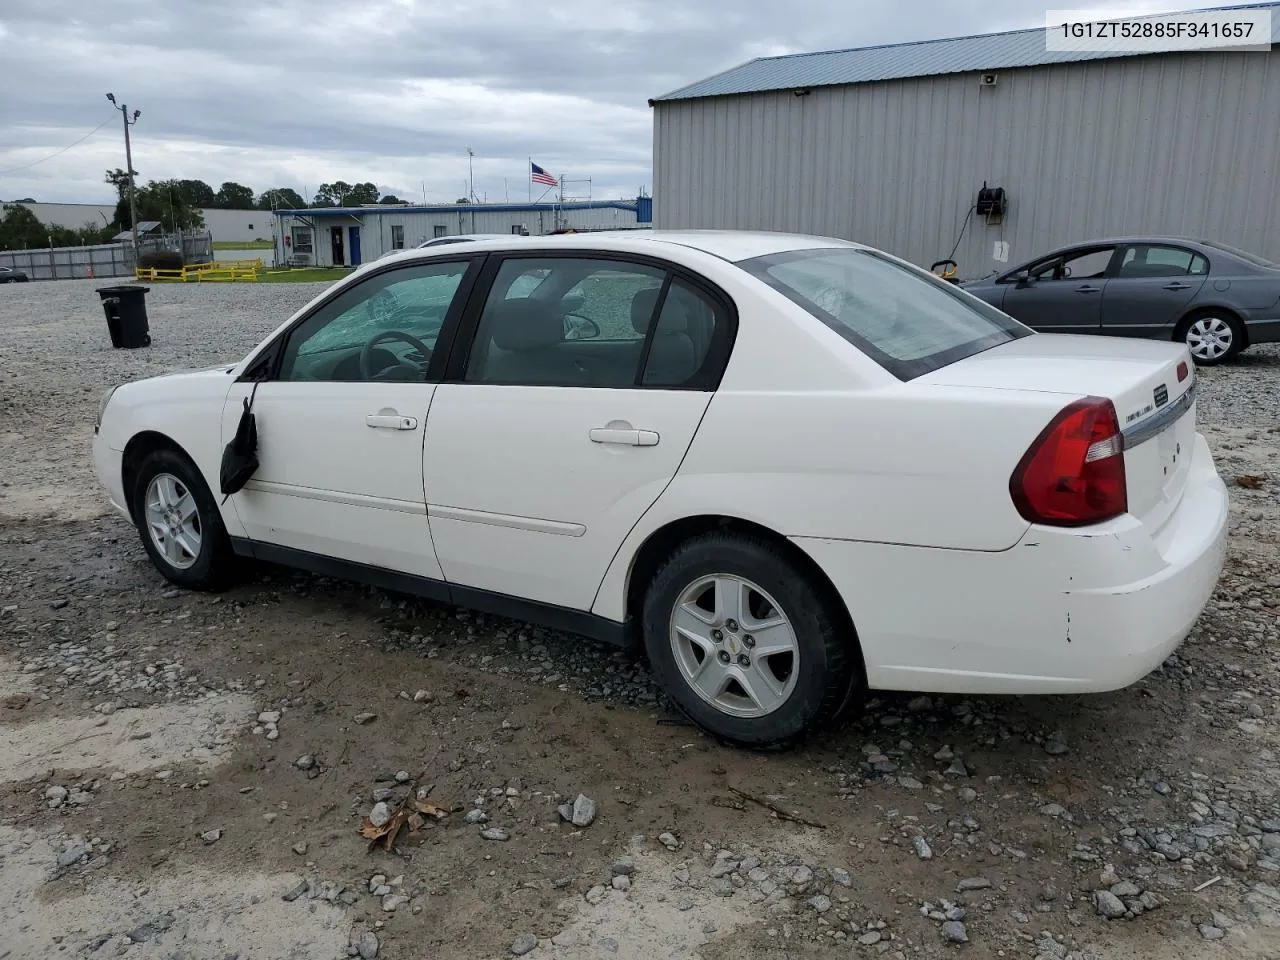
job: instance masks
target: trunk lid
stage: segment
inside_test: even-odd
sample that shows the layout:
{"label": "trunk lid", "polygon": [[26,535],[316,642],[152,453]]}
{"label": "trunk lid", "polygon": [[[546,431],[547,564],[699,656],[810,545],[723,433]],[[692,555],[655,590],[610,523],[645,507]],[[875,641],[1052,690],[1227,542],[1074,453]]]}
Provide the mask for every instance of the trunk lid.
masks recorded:
{"label": "trunk lid", "polygon": [[[1185,345],[1147,340],[1037,333],[956,362],[918,378],[916,383],[1062,394],[1063,404],[1091,394],[1112,400],[1125,438],[1124,456],[1129,513],[1158,530],[1177,505],[1187,478],[1196,430],[1195,369]],[[1185,376],[1179,381],[1179,366],[1185,364]]]}

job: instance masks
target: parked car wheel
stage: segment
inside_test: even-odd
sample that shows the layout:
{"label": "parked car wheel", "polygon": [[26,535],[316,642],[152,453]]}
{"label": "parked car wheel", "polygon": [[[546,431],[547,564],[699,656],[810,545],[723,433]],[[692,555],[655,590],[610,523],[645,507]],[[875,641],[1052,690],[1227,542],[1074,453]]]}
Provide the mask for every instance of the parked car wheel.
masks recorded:
{"label": "parked car wheel", "polygon": [[234,559],[227,533],[214,499],[198,470],[187,458],[172,450],[157,450],[148,455],[140,465],[133,490],[132,511],[143,545],[157,569],[173,583],[194,589],[217,590],[226,584]]}
{"label": "parked car wheel", "polygon": [[643,605],[642,626],[650,664],[663,689],[694,722],[722,739],[746,746],[782,746],[835,718],[850,701],[851,685],[860,682],[855,643],[828,597],[812,583],[812,574],[794,561],[785,550],[762,538],[715,532],[695,538],[679,547],[650,582]]}
{"label": "parked car wheel", "polygon": [[1200,365],[1209,366],[1221,363],[1234,357],[1245,347],[1245,333],[1240,321],[1233,315],[1224,311],[1205,311],[1190,316],[1180,324],[1177,338],[1185,342],[1195,362]]}

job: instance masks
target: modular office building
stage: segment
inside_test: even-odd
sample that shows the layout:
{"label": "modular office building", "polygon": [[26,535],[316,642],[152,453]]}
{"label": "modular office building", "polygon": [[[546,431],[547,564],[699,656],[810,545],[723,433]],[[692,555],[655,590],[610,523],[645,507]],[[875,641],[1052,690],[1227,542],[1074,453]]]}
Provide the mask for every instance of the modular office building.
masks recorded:
{"label": "modular office building", "polygon": [[[1280,261],[1280,50],[1139,54],[1112,52],[1048,52],[1044,28],[981,36],[758,59],[654,99],[654,227],[782,230],[841,237],[868,243],[925,266],[955,253],[962,277],[982,275],[1072,242],[1117,235],[1166,234],[1215,239]],[[1272,12],[1272,41],[1280,34],[1280,5],[1263,5]]]}
{"label": "modular office building", "polygon": [[276,211],[276,254],[278,263],[317,266],[356,266],[395,250],[410,248],[432,238],[468,234],[515,234],[540,235],[567,227],[582,231],[649,228],[652,218],[652,198],[641,197],[622,201],[566,201],[562,203],[494,204],[455,204],[432,206],[372,206]]}

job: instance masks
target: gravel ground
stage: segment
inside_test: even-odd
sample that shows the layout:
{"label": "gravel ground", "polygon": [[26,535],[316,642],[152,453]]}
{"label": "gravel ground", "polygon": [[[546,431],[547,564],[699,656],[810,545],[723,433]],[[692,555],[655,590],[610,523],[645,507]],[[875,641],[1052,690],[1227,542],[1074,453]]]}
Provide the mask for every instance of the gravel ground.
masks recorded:
{"label": "gravel ground", "polygon": [[[0,806],[0,957],[278,957],[593,958],[1024,957],[1030,959],[1280,958],[1280,677],[1271,654],[1280,636],[1280,349],[1257,348],[1226,368],[1202,372],[1201,423],[1233,492],[1232,537],[1221,585],[1189,642],[1150,678],[1114,695],[1050,698],[876,697],[846,729],[791,753],[755,754],[721,748],[670,714],[641,662],[570,636],[288,571],[265,568],[219,597],[176,592],[152,570],[131,527],[105,511],[87,459],[92,420],[101,391],[122,379],[236,358],[322,288],[282,285],[153,286],[149,301],[154,346],[142,351],[111,351],[92,281],[16,285],[0,290]],[[378,822],[421,794],[447,812],[385,851],[359,836],[366,815]]]}

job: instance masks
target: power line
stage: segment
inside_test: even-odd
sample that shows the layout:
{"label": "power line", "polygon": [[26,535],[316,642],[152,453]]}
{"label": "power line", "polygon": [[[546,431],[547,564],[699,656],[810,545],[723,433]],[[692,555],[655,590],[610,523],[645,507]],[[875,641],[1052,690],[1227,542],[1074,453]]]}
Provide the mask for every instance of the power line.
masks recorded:
{"label": "power line", "polygon": [[0,175],[10,174],[31,168],[56,157],[68,151],[91,137],[109,123],[112,118],[108,118],[83,136],[67,146],[31,163],[15,167],[0,170]]}

